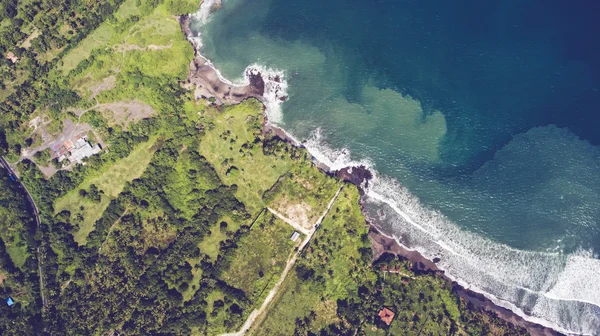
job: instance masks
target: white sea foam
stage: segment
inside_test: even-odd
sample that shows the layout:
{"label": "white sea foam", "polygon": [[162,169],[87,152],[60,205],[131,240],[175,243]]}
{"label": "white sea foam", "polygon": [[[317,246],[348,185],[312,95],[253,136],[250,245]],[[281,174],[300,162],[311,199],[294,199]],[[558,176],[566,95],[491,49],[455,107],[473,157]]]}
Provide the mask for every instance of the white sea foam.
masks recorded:
{"label": "white sea foam", "polygon": [[288,86],[285,74],[283,70],[274,69],[257,63],[248,66],[245,70],[242,77],[232,81],[225,77],[203,53],[202,49],[203,45],[201,35],[201,27],[209,22],[211,13],[222,5],[222,0],[204,0],[201,5],[199,11],[191,15],[192,19],[198,32],[196,36],[189,36],[188,38],[195,47],[197,51],[197,55],[205,60],[206,64],[214,70],[221,81],[232,86],[245,86],[250,84],[250,76],[260,74],[264,82],[264,91],[262,101],[265,106],[269,120],[275,123],[282,123],[282,117],[281,106],[288,96]]}
{"label": "white sea foam", "polygon": [[[221,0],[204,0],[201,4],[199,10],[191,15],[191,18],[201,26],[205,25],[209,21],[210,15],[212,12],[221,6],[222,2]],[[198,31],[197,36],[193,38],[194,46],[198,49],[202,47],[201,31]]]}
{"label": "white sea foam", "polygon": [[266,111],[269,121],[276,123],[281,123],[283,119],[281,108],[282,103],[287,100],[288,94],[288,83],[287,83],[284,71],[270,68],[258,64],[254,64],[246,68],[244,77],[248,84],[249,82],[250,75],[260,74],[264,82],[263,102],[266,107]]}
{"label": "white sea foam", "polygon": [[[582,251],[572,255],[517,250],[463,230],[440,213],[424,207],[416,197],[394,179],[378,175],[372,164],[368,160],[354,161],[349,150],[329,148],[321,129],[317,129],[314,134],[301,143],[316,160],[327,166],[333,171],[348,167],[366,166],[375,175],[365,192],[365,214],[386,234],[408,249],[417,251],[429,259],[440,258],[439,268],[445,270],[447,275],[464,287],[480,293],[498,305],[511,310],[525,319],[565,333],[596,335],[600,330],[600,261],[588,252]],[[277,125],[282,123],[281,105],[283,97],[287,97],[287,84],[284,71],[272,69],[256,64],[247,67],[242,77],[234,81],[229,81],[205,58],[208,64],[213,67],[222,81],[232,85],[247,85],[251,74],[260,73],[265,81],[265,97],[263,101],[269,121]],[[193,15],[194,19],[200,26],[208,22],[214,5],[220,5],[221,0],[205,0],[199,12]],[[202,43],[200,33],[190,38],[201,54]],[[299,143],[293,135],[286,132],[289,138]]]}
{"label": "white sea foam", "polygon": [[[441,258],[438,266],[459,283],[465,287],[484,294],[495,303],[511,310],[528,320],[567,333],[596,334],[600,329],[600,263],[590,252],[580,252],[573,255],[525,251],[514,249],[461,229],[438,212],[429,210],[420,204],[418,200],[394,180],[376,176],[366,194],[367,214],[381,225],[381,230],[403,245],[419,252],[429,259]],[[369,204],[374,208],[369,211]]]}
{"label": "white sea foam", "polygon": [[354,161],[349,150],[330,148],[321,129],[317,129],[303,144],[317,161],[326,165],[333,171],[347,167],[366,166],[375,174],[365,194],[367,216],[380,226],[381,230],[406,248],[417,251],[429,259],[442,258],[438,265],[452,279],[464,287],[482,294],[499,306],[509,309],[525,319],[568,334],[578,334],[595,335],[600,329],[600,262],[588,251],[581,251],[572,255],[518,250],[492,241],[476,234],[463,230],[440,213],[426,208],[416,197],[394,179],[380,176],[368,160]]}
{"label": "white sea foam", "polygon": [[357,167],[361,166],[368,167],[372,166],[371,162],[367,160],[359,161],[353,161],[350,155],[350,151],[346,149],[339,149],[339,150],[331,148],[327,143],[321,128],[317,128],[309,138],[302,142],[303,145],[315,159],[317,161],[327,166],[332,171],[336,171],[348,167]]}

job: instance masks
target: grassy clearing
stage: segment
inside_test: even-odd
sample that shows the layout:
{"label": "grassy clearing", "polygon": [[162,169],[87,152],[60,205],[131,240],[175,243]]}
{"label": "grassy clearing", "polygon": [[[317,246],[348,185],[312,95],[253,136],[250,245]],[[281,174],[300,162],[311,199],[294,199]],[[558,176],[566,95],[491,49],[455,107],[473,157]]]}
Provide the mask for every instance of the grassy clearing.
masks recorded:
{"label": "grassy clearing", "polygon": [[123,21],[132,16],[141,14],[139,6],[136,5],[136,1],[134,0],[125,0],[121,5],[117,11],[114,15],[119,21]]}
{"label": "grassy clearing", "polygon": [[297,318],[310,320],[310,330],[317,331],[330,324],[338,321],[336,300],[346,298],[350,293],[355,292],[360,284],[375,281],[376,276],[370,270],[370,262],[365,263],[360,249],[370,245],[366,235],[368,229],[357,205],[358,199],[358,190],[353,185],[346,185],[309,245],[305,250],[286,280],[280,294],[262,322],[255,331],[257,335],[289,335],[294,334]]}
{"label": "grassy clearing", "polygon": [[337,190],[338,186],[338,181],[327,176],[310,163],[306,161],[306,164],[297,164],[293,166],[292,170],[281,179],[264,195],[263,199],[267,202],[271,204],[270,206],[280,213],[298,223],[302,223],[309,226],[315,223],[325,210],[329,202]]}
{"label": "grassy clearing", "polygon": [[22,268],[30,254],[27,251],[27,244],[21,241],[20,235],[13,235],[14,241],[10,243],[6,243],[6,249],[11,259],[15,266]]}
{"label": "grassy clearing", "polygon": [[255,140],[261,137],[262,111],[262,106],[257,100],[248,100],[241,104],[225,108],[224,112],[216,116],[213,124],[209,125],[206,134],[200,146],[200,151],[215,168],[221,180],[230,185],[234,184],[238,186],[237,196],[247,207],[251,213],[255,214],[265,206],[262,196],[282,175],[289,171],[292,165],[292,160],[288,158],[264,154],[261,146],[254,144]]}
{"label": "grassy clearing", "polygon": [[[326,280],[323,292],[325,296],[335,300],[346,297],[349,292],[356,292],[360,280],[369,282],[369,279],[360,279],[361,276],[366,276],[370,268],[371,250],[366,256],[359,248],[370,248],[370,242],[367,238],[368,228],[358,205],[359,194],[355,186],[347,184],[323,222],[320,229],[315,235],[311,243],[312,252],[306,260],[311,261],[306,265],[323,265],[324,276]],[[370,280],[375,280],[373,275]]]}
{"label": "grassy clearing", "polygon": [[254,224],[249,234],[241,239],[230,267],[223,279],[235,287],[243,290],[252,302],[260,304],[262,297],[266,295],[277,281],[293,248],[297,243],[291,241],[290,237],[294,231],[292,227],[282,221],[266,210]]}
{"label": "grassy clearing", "polygon": [[336,310],[337,306],[335,301],[327,300],[321,300],[320,295],[312,290],[310,284],[303,282],[294,274],[291,273],[285,281],[281,289],[281,294],[277,297],[274,305],[266,315],[266,319],[253,334],[257,335],[272,336],[281,336],[294,335],[297,319],[302,319],[307,316],[314,311],[318,319],[314,322],[314,329],[317,330],[337,321]]}
{"label": "grassy clearing", "polygon": [[[113,165],[95,173],[94,175],[89,177],[75,190],[69,193],[55,202],[55,209],[57,213],[63,210],[69,210],[72,216],[77,216],[81,215],[84,219],[79,222],[80,229],[74,235],[74,240],[80,244],[85,244],[87,235],[93,230],[95,221],[99,219],[111,200],[117,197],[119,193],[123,190],[125,183],[141,176],[152,157],[152,153],[151,148],[157,138],[153,138],[147,142],[140,144],[128,157],[118,161]],[[104,192],[100,202],[95,202],[83,197],[79,193],[80,189],[89,190],[92,184],[96,185],[98,189]]]}
{"label": "grassy clearing", "polygon": [[88,58],[94,49],[104,46],[111,38],[115,32],[113,27],[108,22],[104,22],[93,32],[79,43],[75,48],[68,52],[62,60],[62,65],[59,69],[65,74],[73,69],[82,61]]}
{"label": "grassy clearing", "polygon": [[[139,71],[148,76],[175,75],[179,78],[185,77],[193,49],[182,33],[177,19],[173,15],[172,1],[158,5],[155,9],[149,8],[151,1],[141,1],[141,6],[136,5],[137,0],[126,0],[115,14],[116,22],[105,21],[91,34],[81,42],[63,58],[63,63],[59,70],[66,74],[77,66],[81,62],[89,57],[94,49],[102,49],[111,50],[111,54],[99,56],[88,69],[75,77],[72,82],[75,87],[80,87],[88,81],[97,81],[110,75],[121,72]],[[130,21],[133,16],[140,17],[139,21]],[[199,6],[196,4],[190,8]],[[186,5],[190,7],[191,2]]]}
{"label": "grassy clearing", "polygon": [[[216,260],[216,259],[220,252],[219,247],[220,247],[219,243],[227,239],[227,232],[231,233],[236,231],[241,225],[241,224],[233,220],[229,217],[224,217],[212,226],[210,230],[211,234],[203,238],[199,246],[201,253],[208,255],[212,261]],[[220,222],[227,222],[227,230],[220,230]]]}

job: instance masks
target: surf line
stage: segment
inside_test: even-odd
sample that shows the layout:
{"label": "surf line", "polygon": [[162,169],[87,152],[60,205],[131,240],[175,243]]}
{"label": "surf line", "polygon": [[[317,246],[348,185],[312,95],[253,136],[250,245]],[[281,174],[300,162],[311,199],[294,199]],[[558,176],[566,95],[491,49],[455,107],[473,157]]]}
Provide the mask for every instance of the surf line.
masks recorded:
{"label": "surf line", "polygon": [[[211,61],[201,52],[202,41],[200,31],[195,37],[190,34],[188,38],[196,48],[197,55],[206,61],[207,65],[213,69],[221,81],[233,86],[244,86],[250,82],[249,75],[259,73],[267,85],[270,81],[273,85],[271,92],[266,89],[263,98],[266,108],[265,113],[267,117],[266,123],[277,127],[297,143],[299,142],[288,132],[276,125],[281,115],[280,106],[284,101],[277,99],[278,94],[287,96],[287,84],[284,71],[271,69],[257,64],[252,64],[245,69],[243,79],[233,82],[224,77]],[[364,188],[367,192],[367,196],[388,205],[409,224],[433,239],[432,242],[444,250],[461,258],[471,266],[476,266],[473,262],[468,260],[467,256],[461,254],[439,239],[434,239],[441,233],[429,230],[414,220],[393,201],[369,188]],[[301,145],[305,147],[317,162],[328,166],[333,171],[360,165],[351,161],[347,150],[342,150],[340,155],[333,160],[328,159],[326,151],[321,150],[323,143],[308,143],[304,141]],[[510,309],[525,319],[543,325],[552,324],[550,327],[563,332],[571,332],[559,327],[552,322],[533,316],[524,313],[522,309],[509,301],[506,301],[486,292],[455,277],[447,274],[451,278],[465,287],[482,294],[499,306]],[[221,0],[205,0],[201,6],[201,10],[197,13],[201,26],[207,22],[215,4],[221,5]],[[557,298],[553,295],[514,284],[508,284],[491,274],[487,274],[497,281],[505,285],[532,293],[545,296],[553,300],[566,300],[562,298]],[[369,164],[365,165],[369,170],[374,171]],[[390,237],[401,245],[395,237]],[[571,300],[569,301],[584,302],[579,300]],[[275,94],[266,94],[268,91]],[[421,253],[421,251],[413,250]]]}

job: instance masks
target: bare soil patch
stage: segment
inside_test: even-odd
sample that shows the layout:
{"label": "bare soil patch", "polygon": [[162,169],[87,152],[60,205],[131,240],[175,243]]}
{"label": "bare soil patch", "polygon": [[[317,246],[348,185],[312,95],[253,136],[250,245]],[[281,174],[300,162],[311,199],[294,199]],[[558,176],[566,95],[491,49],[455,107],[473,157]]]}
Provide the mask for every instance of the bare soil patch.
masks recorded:
{"label": "bare soil patch", "polygon": [[107,77],[99,84],[95,86],[90,86],[89,89],[92,93],[92,98],[96,97],[100,92],[112,89],[116,86],[116,78],[114,75],[110,75],[112,76]]}
{"label": "bare soil patch", "polygon": [[39,30],[36,29],[22,42],[21,47],[27,49],[31,46],[31,41],[35,38],[39,36],[41,34]]}
{"label": "bare soil patch", "polygon": [[130,123],[154,116],[155,112],[151,106],[140,101],[135,100],[133,101],[101,104],[98,109],[111,123],[120,125],[126,128]]}
{"label": "bare soil patch", "polygon": [[280,213],[289,219],[307,229],[311,229],[313,225],[317,218],[312,218],[311,214],[312,212],[312,207],[308,204],[304,202],[296,203],[290,202],[287,198],[283,198],[275,203],[272,207]]}
{"label": "bare soil patch", "polygon": [[172,41],[167,45],[157,45],[151,44],[146,47],[142,47],[137,45],[131,44],[124,44],[115,46],[113,49],[117,52],[134,51],[134,50],[138,51],[157,50],[169,49],[172,48]]}

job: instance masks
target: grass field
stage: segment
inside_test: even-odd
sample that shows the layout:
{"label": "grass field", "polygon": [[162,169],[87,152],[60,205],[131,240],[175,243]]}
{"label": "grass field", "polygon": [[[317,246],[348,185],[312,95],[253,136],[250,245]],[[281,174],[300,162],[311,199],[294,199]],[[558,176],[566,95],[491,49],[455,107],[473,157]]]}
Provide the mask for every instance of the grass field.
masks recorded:
{"label": "grass field", "polygon": [[257,100],[247,100],[241,104],[224,108],[224,112],[216,116],[214,120],[214,125],[210,125],[200,146],[200,152],[215,168],[221,179],[227,184],[235,184],[239,187],[236,195],[247,207],[251,213],[255,214],[265,206],[262,196],[280,177],[291,169],[292,159],[271,155],[265,155],[260,145],[252,145],[256,138],[261,136],[260,134],[262,119],[262,106]]}
{"label": "grass field", "polygon": [[234,232],[242,225],[228,217],[222,218],[210,228],[211,234],[203,238],[199,246],[201,253],[208,255],[212,261],[216,260],[219,253],[219,243],[227,238],[227,235],[225,231],[220,230],[219,226],[222,221],[227,222],[227,231]]}
{"label": "grass field", "polygon": [[254,224],[249,234],[241,239],[230,267],[223,279],[235,287],[243,290],[253,303],[261,304],[263,298],[277,281],[294,246],[300,239],[295,242],[290,241],[290,237],[295,230],[266,210]]}
{"label": "grass field", "polygon": [[[63,75],[67,74],[81,62],[88,58],[94,49],[103,49],[112,51],[107,55],[99,56],[89,68],[74,77],[71,82],[74,87],[87,89],[94,82],[100,81],[107,76],[122,72],[138,70],[147,76],[174,75],[180,78],[185,76],[192,53],[192,48],[182,33],[177,18],[172,15],[172,1],[160,4],[154,9],[148,7],[149,1],[141,1],[141,7],[136,6],[136,0],[126,0],[115,14],[116,22],[105,21],[93,32],[81,42],[63,58],[62,65],[59,69]],[[195,1],[185,0],[186,6],[193,9],[199,5]],[[134,22],[127,20],[135,15],[142,18],[138,21]]]}
{"label": "grass field", "polygon": [[25,262],[30,255],[27,251],[27,247],[26,243],[22,244],[20,236],[15,234],[13,235],[14,241],[10,243],[5,243],[7,251],[11,259],[15,266],[22,268]]}
{"label": "grass field", "polygon": [[[74,190],[56,201],[55,206],[55,210],[57,213],[63,210],[69,210],[72,216],[80,214],[83,216],[79,231],[74,234],[74,240],[80,244],[85,244],[87,235],[93,230],[95,221],[99,219],[111,200],[116,197],[123,190],[125,183],[139,177],[144,171],[152,157],[152,153],[151,148],[157,138],[153,138],[147,142],[140,144],[131,153],[128,157],[118,161],[112,166],[104,168],[88,178]],[[99,203],[88,200],[79,195],[79,190],[82,189],[88,190],[91,184],[96,185],[100,190],[104,191],[104,195]]]}
{"label": "grass field", "polygon": [[77,66],[82,61],[89,57],[92,51],[97,48],[104,46],[111,38],[115,33],[114,29],[108,22],[104,22],[93,32],[79,43],[75,48],[68,52],[62,60],[62,65],[59,69],[65,74],[66,74]]}

